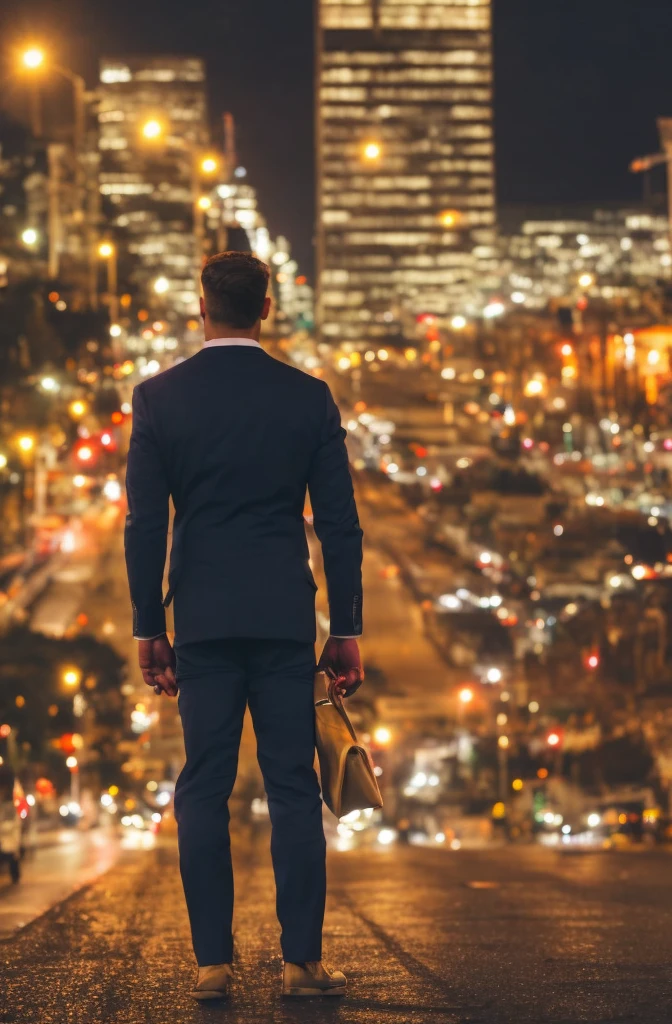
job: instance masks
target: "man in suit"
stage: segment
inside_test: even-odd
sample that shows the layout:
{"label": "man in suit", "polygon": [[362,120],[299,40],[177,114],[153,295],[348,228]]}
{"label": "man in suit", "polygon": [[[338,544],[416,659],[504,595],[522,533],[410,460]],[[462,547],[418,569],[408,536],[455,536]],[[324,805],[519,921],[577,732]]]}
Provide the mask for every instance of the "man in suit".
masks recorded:
{"label": "man in suit", "polygon": [[[325,383],[268,356],[259,344],[261,324],[269,315],[268,267],[249,253],[227,252],[209,258],[202,274],[205,345],[197,355],[136,386],[133,398],[133,424],[127,471],[126,558],[142,677],[156,692],[178,697],[187,757],[175,793],[181,871],[199,974],[194,996],[201,999],[225,997],[231,982],[233,889],[227,804],[235,779],[244,711],[250,705],[272,824],[271,843],[284,962],[283,991],[285,995],[344,994],[346,977],[323,967],[321,941],[326,882],[320,791],[314,768],[315,583],[311,572],[303,516],[306,489],[310,495],[316,533],[321,543],[329,598],[331,634],[319,663],[347,697],[364,678],[356,639],[362,632],[362,540],[339,412]],[[162,587],[171,497],[175,510],[168,593],[164,602]],[[175,651],[166,637],[165,609],[174,599]]]}

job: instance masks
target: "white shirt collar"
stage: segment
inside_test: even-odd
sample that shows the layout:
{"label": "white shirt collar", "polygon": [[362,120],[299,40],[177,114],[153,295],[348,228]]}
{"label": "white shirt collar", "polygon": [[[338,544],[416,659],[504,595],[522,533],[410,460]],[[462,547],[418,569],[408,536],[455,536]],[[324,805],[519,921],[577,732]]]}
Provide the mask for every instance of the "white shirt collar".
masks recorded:
{"label": "white shirt collar", "polygon": [[247,338],[218,338],[205,341],[203,347],[206,348],[233,346],[254,347],[261,348],[260,343],[255,340]]}

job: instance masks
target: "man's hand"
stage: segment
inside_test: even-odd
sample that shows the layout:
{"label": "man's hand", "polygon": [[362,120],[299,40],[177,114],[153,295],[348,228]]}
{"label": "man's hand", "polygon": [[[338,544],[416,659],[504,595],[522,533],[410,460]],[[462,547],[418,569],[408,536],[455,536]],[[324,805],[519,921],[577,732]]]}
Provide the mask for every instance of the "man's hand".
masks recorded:
{"label": "man's hand", "polygon": [[364,679],[364,674],[357,640],[332,637],[328,638],[318,664],[318,671],[324,671],[331,680],[336,682],[335,690],[340,697],[350,697],[358,690]]}
{"label": "man's hand", "polygon": [[153,689],[157,695],[164,693],[168,696],[175,697],[178,692],[175,674],[175,655],[167,636],[164,635],[155,639],[139,641],[139,663],[145,683]]}

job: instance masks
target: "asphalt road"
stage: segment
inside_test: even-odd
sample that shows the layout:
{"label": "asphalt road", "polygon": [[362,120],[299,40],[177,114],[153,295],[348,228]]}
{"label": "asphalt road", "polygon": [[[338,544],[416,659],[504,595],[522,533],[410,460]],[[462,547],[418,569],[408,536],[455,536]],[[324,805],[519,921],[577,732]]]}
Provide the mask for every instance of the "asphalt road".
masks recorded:
{"label": "asphalt road", "polygon": [[204,1009],[191,1002],[188,993],[194,971],[172,840],[151,851],[124,852],[113,869],[0,948],[0,1020],[5,1024],[165,1024],[209,1021],[370,1024],[493,1022],[500,1024],[669,1022],[672,1010],[672,876],[668,854],[661,852],[566,855],[534,848],[510,848],[476,852],[379,847],[332,854],[326,936],[327,960],[348,972],[351,993],[343,1003],[286,1003],[278,995],[280,966],[266,831],[256,836],[238,834],[237,973],[235,992],[230,1004]]}

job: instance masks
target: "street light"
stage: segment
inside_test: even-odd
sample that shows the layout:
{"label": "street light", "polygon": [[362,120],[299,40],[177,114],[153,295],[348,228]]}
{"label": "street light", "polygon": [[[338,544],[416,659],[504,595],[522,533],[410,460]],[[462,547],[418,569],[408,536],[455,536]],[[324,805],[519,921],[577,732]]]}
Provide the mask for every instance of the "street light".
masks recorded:
{"label": "street light", "polygon": [[43,65],[45,60],[45,54],[43,50],[38,47],[32,47],[23,52],[21,59],[23,64],[27,69],[34,70]]}
{"label": "street light", "polygon": [[463,688],[459,693],[459,699],[462,704],[468,704],[472,702],[474,698],[473,690],[469,688]]}
{"label": "street light", "polygon": [[168,279],[164,276],[160,276],[154,281],[153,288],[156,294],[161,295],[165,294],[169,291],[170,287],[170,283]]}
{"label": "street light", "polygon": [[212,201],[209,196],[203,195],[198,198],[197,202],[197,206],[200,211],[205,211],[209,210],[212,206]]}
{"label": "street light", "polygon": [[213,157],[206,157],[202,159],[200,166],[201,171],[206,174],[212,174],[216,172],[219,166],[218,161]]}
{"label": "street light", "polygon": [[[86,84],[82,76],[50,60],[43,49],[35,46],[23,51],[22,60],[24,68],[30,72],[32,77],[31,112],[32,132],[37,139],[43,135],[42,115],[39,88],[39,77],[35,73],[44,68],[66,79],[72,88],[74,118],[73,118],[72,141],[74,159],[77,212],[85,222],[85,180]],[[50,278],[57,278],[59,274],[60,253],[58,245],[59,227],[62,214],[60,208],[60,191],[50,160],[49,207],[49,249],[48,272]],[[95,293],[91,293],[91,302],[95,307]],[[89,262],[93,262],[90,248],[88,254]]]}
{"label": "street light", "polygon": [[81,673],[79,669],[73,667],[65,668],[62,674],[62,680],[65,685],[71,687],[77,686],[81,680]]}
{"label": "street light", "polygon": [[384,726],[379,726],[374,730],[373,739],[378,746],[385,746],[389,744],[392,738],[392,734],[390,729]]}
{"label": "street light", "polygon": [[30,453],[34,449],[35,445],[35,438],[30,435],[21,435],[18,440],[18,446],[21,451],[25,453]]}
{"label": "street light", "polygon": [[105,261],[107,272],[107,297],[110,319],[113,323],[117,321],[119,309],[118,287],[117,251],[114,244],[110,241],[105,240],[100,242],[97,251],[99,258]]}
{"label": "street light", "polygon": [[151,141],[159,139],[163,133],[163,126],[160,121],[153,119],[149,119],[142,125],[141,132],[144,138]]}
{"label": "street light", "polygon": [[36,245],[39,239],[39,235],[37,230],[33,228],[25,228],[21,235],[21,239],[24,244],[28,246],[32,246]]}
{"label": "street light", "polygon": [[86,403],[81,400],[75,400],[69,404],[69,409],[70,415],[74,418],[80,418],[86,414],[88,408]]}

